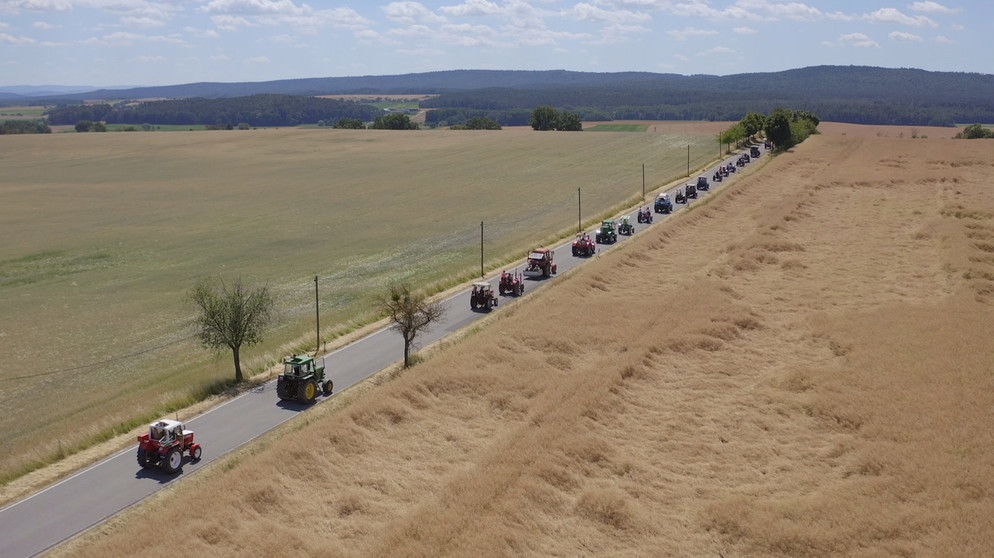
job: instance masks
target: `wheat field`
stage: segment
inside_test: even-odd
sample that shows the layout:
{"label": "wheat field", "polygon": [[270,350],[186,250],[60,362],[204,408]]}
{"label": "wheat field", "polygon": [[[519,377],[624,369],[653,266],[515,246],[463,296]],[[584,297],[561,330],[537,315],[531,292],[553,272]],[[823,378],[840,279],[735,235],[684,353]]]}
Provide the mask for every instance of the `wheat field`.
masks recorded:
{"label": "wheat field", "polygon": [[816,135],[788,154],[764,160],[722,191],[555,281],[554,287],[505,308],[413,369],[372,379],[53,552],[53,556],[131,557],[140,539],[143,554],[168,553],[175,541],[144,536],[165,523],[184,533],[184,551],[205,557],[254,555],[430,557],[591,556],[984,556],[994,554],[994,340],[990,334],[994,320],[994,142],[912,140]]}
{"label": "wheat field", "polygon": [[314,278],[319,275],[322,340],[332,340],[377,319],[375,299],[391,281],[408,281],[416,288],[443,289],[480,272],[480,222],[485,222],[485,257],[490,268],[521,257],[528,249],[576,228],[578,188],[582,188],[584,218],[591,220],[642,192],[642,166],[649,190],[686,173],[688,144],[693,146],[692,164],[695,168],[714,158],[713,137],[699,132],[643,134],[545,134],[520,130],[487,132],[428,130],[401,134],[372,130],[268,129],[252,131],[78,134],[0,137],[0,238],[0,486],[21,473],[115,432],[122,432],[190,403],[233,375],[230,353],[213,354],[196,344],[186,293],[198,276],[216,274],[229,281],[241,275],[248,285],[268,284],[276,297],[279,317],[261,345],[244,349],[241,358],[248,375],[263,373],[285,353],[314,350]]}

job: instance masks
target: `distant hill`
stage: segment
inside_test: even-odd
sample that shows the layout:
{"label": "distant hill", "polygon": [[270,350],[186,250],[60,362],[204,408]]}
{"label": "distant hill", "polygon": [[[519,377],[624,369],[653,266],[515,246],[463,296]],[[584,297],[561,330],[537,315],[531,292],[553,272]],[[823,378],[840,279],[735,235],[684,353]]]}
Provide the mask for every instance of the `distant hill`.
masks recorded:
{"label": "distant hill", "polygon": [[738,74],[725,76],[664,74],[644,72],[599,73],[558,70],[541,71],[457,70],[386,76],[335,77],[236,83],[198,83],[166,86],[107,89],[32,97],[32,103],[75,103],[87,99],[172,99],[199,98],[220,99],[265,94],[308,96],[339,94],[437,94],[421,105],[432,109],[430,123],[453,124],[473,116],[489,116],[507,125],[542,103],[579,113],[585,120],[624,119],[670,119],[736,120],[750,111],[767,113],[778,106],[814,111],[824,120],[860,123],[933,125],[950,125],[957,122],[994,122],[994,75],[856,66],[818,66],[775,72]]}

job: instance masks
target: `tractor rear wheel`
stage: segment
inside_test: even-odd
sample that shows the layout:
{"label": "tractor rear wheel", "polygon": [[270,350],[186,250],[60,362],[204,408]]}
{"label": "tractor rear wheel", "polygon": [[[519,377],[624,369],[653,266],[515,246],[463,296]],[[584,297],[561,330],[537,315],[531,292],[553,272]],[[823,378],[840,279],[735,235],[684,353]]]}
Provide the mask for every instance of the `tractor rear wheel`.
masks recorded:
{"label": "tractor rear wheel", "polygon": [[150,462],[146,451],[142,449],[138,449],[137,454],[137,460],[140,466],[146,469],[151,467],[152,465]]}
{"label": "tractor rear wheel", "polygon": [[171,473],[176,473],[182,466],[183,456],[179,447],[173,447],[168,453],[165,459],[163,460],[162,465],[166,472]]}
{"label": "tractor rear wheel", "polygon": [[333,386],[333,382],[330,380],[326,380],[322,385],[322,389],[323,395],[328,396],[332,395]]}
{"label": "tractor rear wheel", "polygon": [[299,400],[303,403],[309,403],[313,402],[317,394],[317,384],[312,380],[308,380],[300,387]]}
{"label": "tractor rear wheel", "polygon": [[288,381],[282,381],[278,380],[276,389],[279,399],[283,400],[287,400],[295,398],[295,393],[294,384]]}

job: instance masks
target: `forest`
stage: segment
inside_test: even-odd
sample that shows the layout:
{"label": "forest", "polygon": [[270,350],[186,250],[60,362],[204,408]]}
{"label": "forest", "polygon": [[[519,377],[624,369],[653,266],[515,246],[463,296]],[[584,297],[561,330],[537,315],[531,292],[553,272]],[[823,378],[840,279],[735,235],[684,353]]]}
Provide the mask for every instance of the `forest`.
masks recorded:
{"label": "forest", "polygon": [[[470,118],[489,118],[504,126],[526,125],[534,108],[546,105],[578,115],[584,121],[625,120],[695,120],[734,121],[751,112],[767,113],[785,106],[818,114],[822,120],[863,124],[950,126],[961,123],[994,123],[994,75],[856,66],[817,66],[777,72],[740,74],[724,76],[659,74],[642,72],[600,73],[562,71],[507,71],[463,70],[392,76],[368,76],[352,78],[319,78],[231,84],[194,84],[95,92],[44,99],[19,99],[22,104],[58,103],[48,114],[49,124],[74,124],[82,120],[112,124],[145,124],[287,126],[352,119],[370,122],[380,113],[375,107],[354,102],[313,97],[319,95],[420,93],[432,95],[421,102],[428,126],[464,125]],[[105,104],[83,104],[82,97],[109,99]],[[150,98],[169,98],[165,101],[143,101]]]}
{"label": "forest", "polygon": [[50,110],[47,114],[50,125],[73,125],[81,121],[104,122],[108,124],[127,124],[236,126],[240,124],[255,126],[294,126],[304,124],[316,124],[320,121],[333,121],[344,118],[353,118],[365,121],[373,120],[381,112],[375,107],[355,102],[312,97],[271,94],[260,94],[242,97],[213,99],[199,98],[134,102],[65,105]]}

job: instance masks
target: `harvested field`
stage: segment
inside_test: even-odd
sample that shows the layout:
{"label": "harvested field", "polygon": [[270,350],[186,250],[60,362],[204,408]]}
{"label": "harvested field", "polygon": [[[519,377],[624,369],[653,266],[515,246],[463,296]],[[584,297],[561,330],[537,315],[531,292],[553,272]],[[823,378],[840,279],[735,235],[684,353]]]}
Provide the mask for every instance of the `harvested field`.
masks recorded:
{"label": "harvested field", "polygon": [[525,132],[415,131],[265,129],[244,131],[156,132],[0,136],[0,239],[0,355],[0,485],[28,469],[74,451],[80,446],[149,421],[193,401],[233,376],[230,353],[214,354],[199,347],[190,326],[193,313],[184,296],[197,277],[210,273],[270,286],[278,300],[280,318],[264,344],[242,352],[246,374],[258,374],[289,351],[314,350],[314,276],[320,276],[322,340],[353,330],[375,320],[375,298],[389,282],[407,280],[416,288],[443,289],[480,271],[480,221],[486,221],[485,253],[490,267],[519,258],[529,249],[574,229],[577,217],[577,188],[582,186],[584,217],[593,220],[609,209],[641,195],[643,161],[649,190],[686,173],[686,145],[694,144],[693,166],[701,166],[715,156],[710,136],[670,134],[573,134]]}
{"label": "harvested field", "polygon": [[58,556],[130,557],[140,536],[145,554],[167,554],[175,543],[145,536],[165,523],[186,534],[184,549],[199,556],[277,555],[314,556],[986,556],[994,553],[994,337],[994,190],[994,141],[913,142],[894,139],[816,136],[706,201],[559,279],[540,296],[525,298],[430,360],[392,379],[380,378],[322,405],[251,447],[159,495],[53,553]]}

